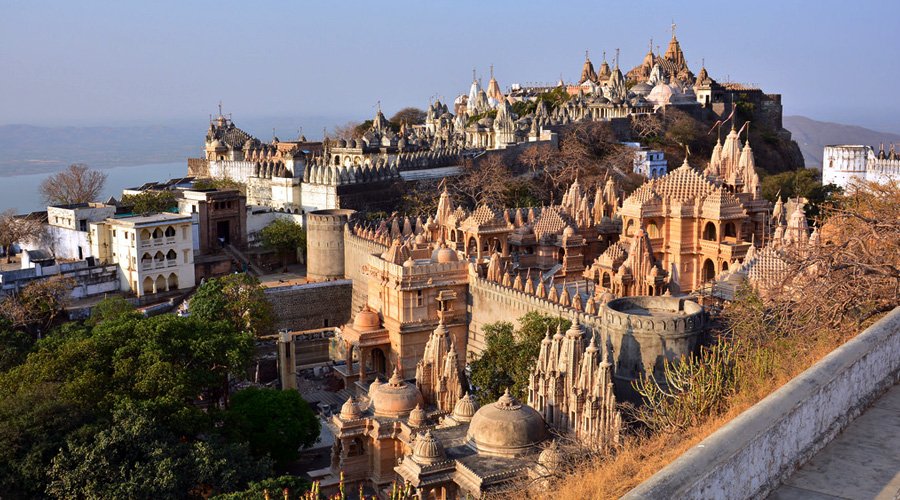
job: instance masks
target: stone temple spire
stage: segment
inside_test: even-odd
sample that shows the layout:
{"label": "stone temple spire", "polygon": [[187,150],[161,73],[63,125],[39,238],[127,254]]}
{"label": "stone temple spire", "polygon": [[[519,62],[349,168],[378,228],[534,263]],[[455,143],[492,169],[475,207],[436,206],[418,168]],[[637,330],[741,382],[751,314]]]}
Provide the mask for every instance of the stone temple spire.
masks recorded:
{"label": "stone temple spire", "polygon": [[586,49],[585,54],[585,61],[582,69],[581,76],[578,82],[581,84],[587,81],[598,82],[598,77],[590,60],[588,51]]}
{"label": "stone temple spire", "polygon": [[464,393],[464,374],[459,365],[458,356],[454,347],[453,336],[444,323],[443,316],[440,316],[439,323],[431,335],[425,346],[423,357],[416,365],[416,383],[427,403],[435,405],[442,411],[452,411],[458,401]]}

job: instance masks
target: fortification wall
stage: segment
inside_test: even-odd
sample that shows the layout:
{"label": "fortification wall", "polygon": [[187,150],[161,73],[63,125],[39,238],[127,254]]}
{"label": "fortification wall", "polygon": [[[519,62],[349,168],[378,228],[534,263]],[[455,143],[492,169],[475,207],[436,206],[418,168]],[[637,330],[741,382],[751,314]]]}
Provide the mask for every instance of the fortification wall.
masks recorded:
{"label": "fortification wall", "polygon": [[345,275],[344,254],[344,229],[353,210],[330,209],[311,212],[306,215],[307,233],[307,274],[310,279],[316,281],[343,279]]}
{"label": "fortification wall", "polygon": [[[614,300],[602,307],[600,315],[592,315],[477,277],[470,277],[468,313],[470,321],[467,342],[467,355],[479,356],[485,348],[484,325],[499,321],[506,321],[518,326],[518,319],[531,311],[571,319],[574,315],[589,335],[595,333],[608,341],[612,346],[615,367],[614,380],[619,398],[628,400],[636,398],[630,383],[648,372],[659,376],[664,359],[672,360],[695,351],[706,326],[705,315],[701,306],[683,298],[663,297],[632,297]],[[631,314],[629,309],[649,308],[651,315]],[[652,310],[675,311],[655,315]]]}
{"label": "fortification wall", "polygon": [[387,246],[356,236],[350,232],[349,227],[345,227],[344,234],[344,267],[345,277],[352,281],[352,313],[359,311],[366,304],[368,295],[368,286],[367,277],[363,272],[363,266],[367,265],[369,255],[385,253]]}
{"label": "fortification wall", "polygon": [[309,330],[320,328],[340,326],[349,322],[352,290],[352,283],[348,280],[336,280],[327,282],[282,287],[266,288],[265,293],[274,310],[276,330],[286,329],[294,331]]}
{"label": "fortification wall", "polygon": [[188,158],[188,166],[187,175],[194,177],[209,177],[209,161],[204,158]]}
{"label": "fortification wall", "polygon": [[826,445],[885,390],[897,382],[900,370],[900,309],[899,307],[871,327],[833,352],[698,444],[623,497],[627,499],[661,498],[704,499],[710,498],[727,499],[764,498],[798,467]]}

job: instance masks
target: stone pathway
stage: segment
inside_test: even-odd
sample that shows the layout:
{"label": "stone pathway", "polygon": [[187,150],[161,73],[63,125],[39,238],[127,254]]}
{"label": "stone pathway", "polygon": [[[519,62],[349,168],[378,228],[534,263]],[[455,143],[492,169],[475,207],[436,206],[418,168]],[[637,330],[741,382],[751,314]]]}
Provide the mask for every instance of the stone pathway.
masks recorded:
{"label": "stone pathway", "polygon": [[769,500],[883,499],[892,500],[900,499],[900,384],[896,384],[877,400],[840,434],[787,479],[784,483],[769,496]]}

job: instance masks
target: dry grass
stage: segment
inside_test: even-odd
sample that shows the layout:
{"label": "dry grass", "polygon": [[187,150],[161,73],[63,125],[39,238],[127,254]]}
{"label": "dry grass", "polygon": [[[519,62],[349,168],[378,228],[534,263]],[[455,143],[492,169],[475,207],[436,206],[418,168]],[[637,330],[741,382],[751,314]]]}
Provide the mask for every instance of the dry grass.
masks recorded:
{"label": "dry grass", "polygon": [[[781,346],[786,357],[775,360],[777,368],[764,377],[750,378],[751,382],[745,383],[730,402],[728,411],[680,433],[666,433],[649,436],[630,436],[616,455],[587,464],[565,478],[552,491],[552,495],[557,498],[602,499],[619,498],[753,405],[773,392],[843,343],[848,335],[834,335],[803,346],[790,344]],[[534,493],[534,498],[545,498],[551,496],[547,491]]]}

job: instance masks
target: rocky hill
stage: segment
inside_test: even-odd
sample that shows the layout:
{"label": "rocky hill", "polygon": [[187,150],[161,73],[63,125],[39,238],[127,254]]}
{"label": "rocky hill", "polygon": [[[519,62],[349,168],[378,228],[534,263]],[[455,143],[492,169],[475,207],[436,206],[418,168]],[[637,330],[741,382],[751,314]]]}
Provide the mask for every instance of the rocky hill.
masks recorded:
{"label": "rocky hill", "polygon": [[824,146],[836,144],[861,144],[876,147],[881,143],[900,142],[900,135],[891,133],[876,131],[862,127],[814,120],[803,116],[784,116],[783,121],[785,129],[790,130],[802,153],[807,167],[821,169],[823,150]]}

